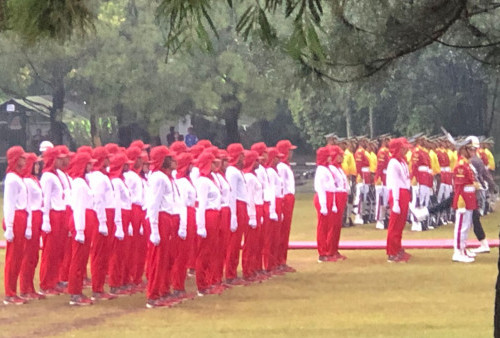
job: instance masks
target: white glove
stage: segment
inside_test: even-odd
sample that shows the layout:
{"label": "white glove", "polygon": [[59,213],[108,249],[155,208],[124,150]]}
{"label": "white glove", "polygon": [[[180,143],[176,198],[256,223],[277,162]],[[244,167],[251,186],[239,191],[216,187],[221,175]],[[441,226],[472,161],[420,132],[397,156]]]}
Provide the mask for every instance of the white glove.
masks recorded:
{"label": "white glove", "polygon": [[99,224],[99,229],[98,227],[99,234],[101,234],[103,236],[107,236],[108,234],[108,228],[106,223],[102,223],[104,224]]}
{"label": "white glove", "polygon": [[328,212],[326,207],[321,207],[320,211],[321,215],[326,216],[327,216]]}
{"label": "white glove", "polygon": [[396,214],[400,214],[401,212],[399,204],[399,201],[394,201],[394,203],[391,211]]}
{"label": "white glove", "polygon": [[141,226],[139,230],[140,235],[144,235],[144,229],[142,225]]}
{"label": "white glove", "polygon": [[129,224],[128,230],[128,234],[129,236],[133,236],[133,228],[131,224]]}
{"label": "white glove", "polygon": [[234,231],[235,233],[238,227],[237,218],[236,216],[235,216],[233,217],[231,217],[230,231],[234,233]]}
{"label": "white glove", "polygon": [[197,231],[197,235],[203,238],[206,238],[207,237],[207,233],[206,228],[198,228]]}
{"label": "white glove", "polygon": [[42,227],[43,228],[41,228],[43,232],[47,233],[47,234],[51,232],[51,226],[49,222],[43,222]]}
{"label": "white glove", "polygon": [[187,236],[187,232],[186,229],[182,228],[179,228],[178,232],[178,236],[183,240],[185,240]]}
{"label": "white glove", "polygon": [[257,227],[257,223],[256,219],[250,219],[249,221],[249,225],[252,229],[256,229]]}
{"label": "white glove", "polygon": [[278,216],[276,212],[272,212],[270,215],[270,220],[274,221],[278,221]]}
{"label": "white glove", "polygon": [[75,237],[75,240],[80,243],[83,244],[84,244],[85,238],[83,231],[78,231]]}
{"label": "white glove", "polygon": [[124,234],[122,225],[117,225],[115,233],[115,237],[120,240],[123,240],[124,238]]}
{"label": "white glove", "polygon": [[160,242],[160,238],[159,233],[155,231],[154,233],[152,230],[150,237],[150,241],[156,246],[158,246]]}
{"label": "white glove", "polygon": [[4,236],[7,242],[12,242],[14,238],[13,228],[11,227],[7,227],[5,231]]}
{"label": "white glove", "polygon": [[334,205],[333,203],[332,212],[336,214],[338,211],[338,209],[335,203]]}
{"label": "white glove", "polygon": [[32,229],[31,227],[27,227],[25,233],[25,237],[28,241],[29,240],[32,238]]}

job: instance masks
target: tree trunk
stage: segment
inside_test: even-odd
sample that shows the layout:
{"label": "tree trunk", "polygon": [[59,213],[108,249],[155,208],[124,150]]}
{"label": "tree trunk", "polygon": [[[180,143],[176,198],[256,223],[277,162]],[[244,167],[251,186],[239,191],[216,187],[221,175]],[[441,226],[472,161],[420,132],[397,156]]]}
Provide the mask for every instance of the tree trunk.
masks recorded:
{"label": "tree trunk", "polygon": [[352,132],[351,115],[351,111],[350,104],[348,104],[345,112],[346,128],[346,133],[348,138],[351,138],[353,133]]}
{"label": "tree trunk", "polygon": [[52,103],[52,107],[50,111],[51,137],[52,141],[56,144],[63,144],[63,133],[62,114],[64,107],[65,92],[64,81],[64,76],[61,72],[56,70],[53,74],[53,82]]}
{"label": "tree trunk", "polygon": [[98,131],[97,124],[97,119],[96,115],[93,111],[90,116],[90,132],[92,145],[95,147],[101,146],[102,144]]}
{"label": "tree trunk", "polygon": [[374,110],[372,106],[369,106],[369,126],[370,138],[373,139],[374,135],[374,114],[373,110]]}
{"label": "tree trunk", "polygon": [[499,79],[497,78],[496,80],[494,89],[493,94],[491,112],[489,118],[488,124],[486,125],[485,132],[485,136],[490,136],[491,131],[493,127],[494,118],[495,114],[497,96],[498,92],[499,84]]}
{"label": "tree trunk", "polygon": [[237,107],[229,109],[230,110],[226,111],[224,121],[225,121],[226,137],[226,144],[236,143],[240,143],[241,142],[238,126],[238,121],[241,105],[242,104],[238,104]]}

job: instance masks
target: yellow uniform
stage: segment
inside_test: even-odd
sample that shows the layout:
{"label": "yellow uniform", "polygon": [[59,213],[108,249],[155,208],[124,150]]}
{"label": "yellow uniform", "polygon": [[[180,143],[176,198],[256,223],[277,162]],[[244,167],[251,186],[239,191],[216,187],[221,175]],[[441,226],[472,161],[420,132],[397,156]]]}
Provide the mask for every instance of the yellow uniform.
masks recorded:
{"label": "yellow uniform", "polygon": [[431,149],[429,152],[429,154],[431,161],[431,168],[434,176],[435,175],[440,174],[441,170],[436,152],[435,151]]}
{"label": "yellow uniform", "polygon": [[495,171],[495,160],[493,155],[489,149],[485,148],[484,151],[488,159],[488,166],[487,166],[489,170],[494,171]]}
{"label": "yellow uniform", "polygon": [[344,153],[344,159],[342,163],[342,167],[346,175],[350,175],[355,176],[357,175],[356,165],[353,154],[352,153],[349,149],[346,149]]}
{"label": "yellow uniform", "polygon": [[457,159],[457,152],[450,149],[447,149],[447,151],[450,161],[450,167],[451,171],[453,171],[455,167]]}
{"label": "yellow uniform", "polygon": [[367,152],[367,154],[369,161],[370,172],[373,173],[375,173],[377,168],[377,155],[373,152]]}

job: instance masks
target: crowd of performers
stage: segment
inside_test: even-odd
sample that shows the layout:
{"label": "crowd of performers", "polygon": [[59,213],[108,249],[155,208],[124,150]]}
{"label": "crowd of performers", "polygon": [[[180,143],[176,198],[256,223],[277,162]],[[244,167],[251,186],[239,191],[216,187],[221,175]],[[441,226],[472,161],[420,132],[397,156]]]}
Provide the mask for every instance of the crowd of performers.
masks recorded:
{"label": "crowd of performers", "polygon": [[[411,223],[411,231],[425,231],[449,223],[455,223],[453,261],[469,263],[474,261],[475,253],[485,253],[491,251],[479,218],[490,211],[491,205],[497,198],[498,188],[493,179],[495,164],[491,149],[493,140],[472,136],[456,141],[438,136],[429,138],[422,134],[415,135],[409,141],[405,138],[392,138],[386,134],[373,141],[365,137],[347,139],[328,134],[326,146],[317,149],[316,156],[317,167],[314,182],[315,195],[314,202],[317,212],[317,238],[319,262],[330,262],[347,259],[338,250],[341,226],[376,222],[376,229],[388,229],[387,242],[388,262],[407,262],[411,257],[401,246],[402,231],[407,221]],[[479,248],[468,250],[466,246],[469,229],[473,226],[477,238],[481,244]],[[354,223],[349,219],[354,213]]]}
{"label": "crowd of performers", "polygon": [[[274,276],[296,271],[287,262],[288,243],[294,205],[295,183],[289,161],[295,148],[288,140],[279,141],[275,147],[268,147],[263,143],[256,143],[248,151],[240,144],[230,144],[226,150],[216,148],[206,139],[189,148],[182,142],[176,142],[169,147],[159,146],[151,148],[141,141],[134,141],[127,149],[114,144],[92,148],[84,145],[73,154],[67,147],[44,141],[41,146],[41,157],[15,146],[7,151],[8,166],[4,186],[4,228],[7,243],[5,265],[5,304],[24,304],[28,301],[66,293],[70,295],[70,305],[89,305],[98,300],[107,300],[138,292],[146,292],[148,308],[171,306],[196,296],[186,292],[185,283],[187,274],[195,272],[197,296],[221,293],[228,288],[262,281]],[[40,256],[39,291],[35,290],[34,277]],[[86,282],[92,289],[92,298],[87,297],[81,292]],[[241,249],[242,278],[237,276]],[[40,255],[40,239],[44,246]],[[19,296],[17,292],[18,278],[20,282]],[[86,275],[89,264],[90,278]]]}

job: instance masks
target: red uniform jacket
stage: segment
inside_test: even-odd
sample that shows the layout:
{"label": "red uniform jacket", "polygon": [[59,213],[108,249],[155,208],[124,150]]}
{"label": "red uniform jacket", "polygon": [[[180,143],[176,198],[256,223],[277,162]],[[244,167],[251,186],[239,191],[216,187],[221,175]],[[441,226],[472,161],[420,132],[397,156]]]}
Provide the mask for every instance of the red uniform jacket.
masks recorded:
{"label": "red uniform jacket", "polygon": [[376,183],[380,179],[383,185],[386,185],[386,172],[389,161],[391,156],[388,148],[386,147],[381,147],[378,152],[377,155],[377,168],[375,174],[375,181]]}
{"label": "red uniform jacket", "polygon": [[477,207],[477,203],[474,182],[475,184],[474,174],[471,168],[468,160],[460,156],[459,158],[453,172],[454,184],[454,192],[453,209],[465,208],[467,210],[475,210]]}
{"label": "red uniform jacket", "polygon": [[433,177],[431,169],[431,162],[430,157],[427,151],[423,149],[418,145],[413,151],[410,163],[411,163],[410,174],[411,172],[411,178],[415,177],[418,183],[425,186],[432,187],[433,185]]}
{"label": "red uniform jacket", "polygon": [[358,176],[362,178],[362,179],[365,184],[369,184],[373,183],[372,176],[370,170],[370,163],[365,149],[359,146],[354,155],[356,166]]}
{"label": "red uniform jacket", "polygon": [[445,149],[440,148],[436,150],[436,152],[441,170],[441,183],[451,185],[452,181],[453,173],[451,172],[449,155]]}

